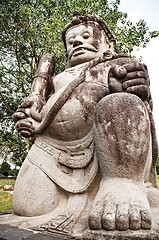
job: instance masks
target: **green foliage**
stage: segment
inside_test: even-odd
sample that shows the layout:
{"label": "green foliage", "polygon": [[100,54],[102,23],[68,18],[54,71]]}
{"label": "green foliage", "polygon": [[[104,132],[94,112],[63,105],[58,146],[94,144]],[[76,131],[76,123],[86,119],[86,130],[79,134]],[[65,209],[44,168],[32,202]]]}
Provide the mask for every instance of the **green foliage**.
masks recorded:
{"label": "green foliage", "polygon": [[[23,160],[25,159],[27,150],[28,149],[27,145],[28,146],[25,139],[20,136],[14,129],[13,131],[14,126],[12,122],[12,126],[10,128],[9,126],[1,129],[0,132],[0,142],[1,158],[5,161],[9,160],[17,166],[21,166]],[[7,120],[6,121],[7,123]]]}
{"label": "green foliage", "polygon": [[76,10],[80,11],[83,14],[94,14],[101,17],[106,21],[117,41],[117,46],[125,53],[130,54],[134,46],[140,46],[145,47],[147,43],[151,38],[159,35],[156,31],[150,32],[144,20],[141,20],[136,23],[127,20],[127,14],[118,10],[120,0],[115,0],[110,3],[106,0],[26,0],[1,0],[0,5],[0,29],[1,33],[0,44],[0,63],[1,67],[0,76],[0,97],[1,101],[0,106],[0,122],[1,140],[2,158],[5,158],[8,152],[10,160],[19,165],[20,165],[26,155],[26,151],[30,146],[30,140],[26,141],[18,135],[14,128],[11,117],[17,108],[22,98],[28,95],[34,73],[41,56],[46,53],[50,53],[54,55],[57,63],[56,65],[55,74],[58,73],[64,69],[66,59],[65,56],[65,50],[61,38],[61,32],[65,24],[69,22],[72,18],[72,13]]}
{"label": "green foliage", "polygon": [[0,168],[0,173],[5,176],[8,176],[9,174],[10,169],[10,165],[6,162],[3,162]]}
{"label": "green foliage", "polygon": [[19,170],[20,169],[14,169],[12,170],[13,169],[9,170],[9,176],[15,177],[16,178],[18,174]]}

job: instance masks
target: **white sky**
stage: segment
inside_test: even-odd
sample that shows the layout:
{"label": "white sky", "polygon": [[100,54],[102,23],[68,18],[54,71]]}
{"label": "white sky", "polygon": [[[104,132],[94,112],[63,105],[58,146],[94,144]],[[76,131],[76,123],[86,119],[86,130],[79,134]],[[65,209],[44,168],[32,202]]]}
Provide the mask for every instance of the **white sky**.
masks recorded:
{"label": "white sky", "polygon": [[[146,48],[142,49],[137,53],[136,52],[136,56],[138,55],[143,57],[143,62],[147,65],[150,78],[150,87],[153,100],[153,113],[155,121],[158,139],[159,141],[159,105],[158,107],[159,101],[159,72],[158,74],[159,68],[159,37],[153,39],[148,43]],[[128,14],[128,18],[132,21],[135,22],[141,19],[145,20],[147,24],[151,31],[155,30],[159,31],[159,0],[121,0],[121,2],[119,10]]]}

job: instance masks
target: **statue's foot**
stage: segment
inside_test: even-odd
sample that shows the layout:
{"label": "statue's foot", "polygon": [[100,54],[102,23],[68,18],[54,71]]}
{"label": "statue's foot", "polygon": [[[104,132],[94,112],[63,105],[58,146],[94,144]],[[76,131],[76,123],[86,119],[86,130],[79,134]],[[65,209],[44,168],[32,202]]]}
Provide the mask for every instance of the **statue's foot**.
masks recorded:
{"label": "statue's foot", "polygon": [[94,202],[92,208],[89,218],[89,225],[91,229],[98,230],[102,229],[109,230],[126,230],[131,229],[135,230],[142,229],[151,229],[151,216],[149,204],[146,195],[144,191],[144,187],[134,183],[127,179],[113,179],[115,180],[102,181],[100,187],[99,192],[98,192]]}

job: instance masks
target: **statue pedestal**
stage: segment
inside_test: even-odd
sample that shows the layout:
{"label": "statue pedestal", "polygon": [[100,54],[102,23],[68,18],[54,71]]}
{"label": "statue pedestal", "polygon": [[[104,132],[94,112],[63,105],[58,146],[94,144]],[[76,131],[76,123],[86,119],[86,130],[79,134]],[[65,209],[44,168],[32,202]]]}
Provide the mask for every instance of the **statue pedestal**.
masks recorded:
{"label": "statue pedestal", "polygon": [[125,232],[117,231],[89,231],[85,232],[83,240],[159,240],[159,229],[157,232],[153,230],[149,231],[141,230],[137,231],[123,231]]}
{"label": "statue pedestal", "polygon": [[23,229],[9,225],[4,224],[0,224],[0,240],[25,240],[23,239],[28,240],[68,240],[73,238],[58,235],[58,236],[54,234],[38,232],[29,230]]}
{"label": "statue pedestal", "polygon": [[0,239],[3,240],[24,240],[22,239],[29,240],[79,240],[159,240],[159,228],[158,231],[153,230],[149,231],[141,231],[143,230],[137,231],[127,231],[123,232],[117,231],[109,232],[111,231],[85,231],[84,236],[78,237],[70,237],[62,235],[58,235],[49,233],[38,232],[24,229],[22,229],[10,225],[0,224]]}
{"label": "statue pedestal", "polygon": [[[87,229],[84,233],[80,233],[75,236],[68,236],[61,234],[54,233],[50,233],[45,231],[34,231],[29,229],[29,224],[28,227],[22,227],[23,223],[23,222],[18,219],[21,219],[18,215],[15,219],[15,215],[10,213],[6,215],[6,214],[1,213],[0,220],[0,239],[3,240],[24,240],[22,239],[29,240],[74,240],[72,239],[81,240],[159,240],[159,207],[157,208],[150,209],[152,210],[153,221],[153,225],[151,230],[140,230],[134,231],[130,230],[126,231],[96,231]],[[17,222],[16,223],[12,222],[11,224],[11,219],[12,219],[16,220],[17,217]],[[8,218],[8,223],[7,221]]]}

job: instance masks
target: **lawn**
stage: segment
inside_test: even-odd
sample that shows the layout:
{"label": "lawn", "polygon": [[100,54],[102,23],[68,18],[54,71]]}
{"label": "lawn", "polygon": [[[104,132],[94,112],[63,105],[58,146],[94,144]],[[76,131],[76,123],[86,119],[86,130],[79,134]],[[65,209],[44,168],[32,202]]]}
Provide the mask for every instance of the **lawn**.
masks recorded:
{"label": "lawn", "polygon": [[11,194],[8,192],[6,192],[0,191],[0,212],[6,211],[7,210],[12,209],[12,194]]}
{"label": "lawn", "polygon": [[[12,194],[11,194],[8,192],[0,191],[0,212],[6,211],[7,210],[12,209]],[[15,183],[15,179],[0,179],[0,187],[1,189],[5,186],[3,185],[14,185]]]}
{"label": "lawn", "polygon": [[15,183],[15,179],[0,179],[0,188],[3,188],[5,184],[6,185],[14,185]]}

